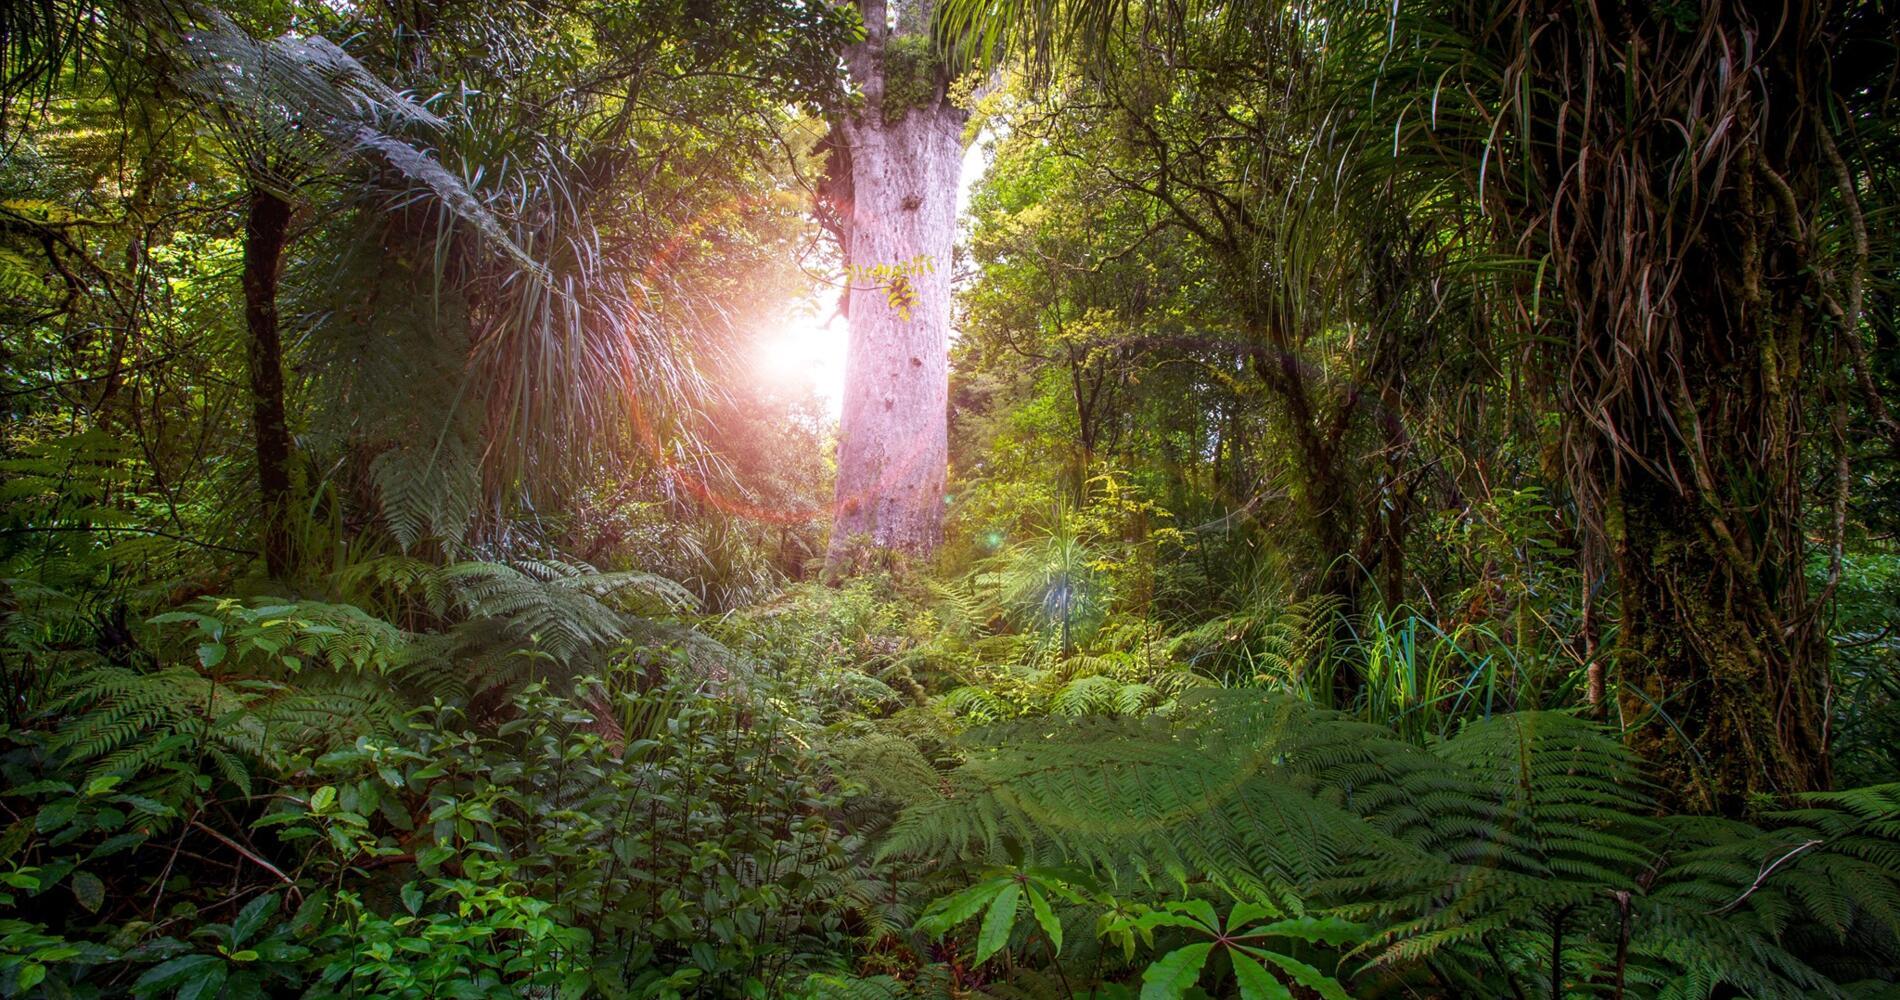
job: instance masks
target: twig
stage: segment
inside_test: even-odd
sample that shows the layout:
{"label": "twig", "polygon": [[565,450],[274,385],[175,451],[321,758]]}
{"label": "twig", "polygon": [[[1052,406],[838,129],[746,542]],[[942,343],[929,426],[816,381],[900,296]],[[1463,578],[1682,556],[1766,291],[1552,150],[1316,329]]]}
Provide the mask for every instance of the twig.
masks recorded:
{"label": "twig", "polygon": [[1524,990],[1509,966],[1504,961],[1489,938],[1489,934],[1480,934],[1479,939],[1493,963],[1504,975],[1516,1000],[1527,1000]]}
{"label": "twig", "polygon": [[1619,926],[1614,970],[1613,995],[1614,1000],[1623,1000],[1625,994],[1628,951],[1631,934],[1631,893],[1626,890],[1618,890],[1610,893],[1616,902],[1619,916]]}
{"label": "twig", "polygon": [[1748,889],[1730,903],[1716,910],[1708,911],[1707,915],[1719,915],[1727,912],[1738,906],[1762,886],[1777,869],[1796,856],[1811,848],[1826,843],[1821,839],[1811,839],[1789,851],[1763,868]]}
{"label": "twig", "polygon": [[240,843],[194,818],[190,822],[191,826],[198,829],[224,844],[255,864],[267,870],[295,892],[295,882],[277,867]]}

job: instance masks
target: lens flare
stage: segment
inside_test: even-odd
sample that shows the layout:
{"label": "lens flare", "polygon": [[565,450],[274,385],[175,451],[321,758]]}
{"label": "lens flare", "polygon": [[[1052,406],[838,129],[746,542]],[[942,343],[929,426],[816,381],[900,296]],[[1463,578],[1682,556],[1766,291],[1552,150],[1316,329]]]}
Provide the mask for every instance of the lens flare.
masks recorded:
{"label": "lens flare", "polygon": [[835,419],[839,416],[843,397],[848,330],[843,318],[834,312],[827,313],[816,301],[808,300],[793,304],[760,331],[755,343],[754,358],[755,375],[762,386],[774,391],[800,395],[814,391],[825,403],[827,412]]}

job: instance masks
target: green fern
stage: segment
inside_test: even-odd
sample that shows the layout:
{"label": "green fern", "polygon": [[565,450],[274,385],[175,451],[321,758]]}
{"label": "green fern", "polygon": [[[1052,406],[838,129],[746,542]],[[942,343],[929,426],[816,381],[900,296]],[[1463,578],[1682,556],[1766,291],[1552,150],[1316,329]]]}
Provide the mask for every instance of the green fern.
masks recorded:
{"label": "green fern", "polygon": [[546,560],[526,560],[515,563],[467,562],[452,564],[439,572],[453,594],[457,609],[467,617],[504,621],[507,631],[560,661],[610,646],[627,637],[630,612],[673,613],[696,607],[697,599],[677,583],[652,574],[636,572],[600,573],[582,565]]}
{"label": "green fern", "polygon": [[871,731],[829,740],[825,745],[836,761],[835,768],[839,775],[871,794],[904,804],[935,800],[943,776],[910,740],[892,734]]}
{"label": "green fern", "polygon": [[1356,952],[1373,969],[1439,977],[1444,988],[1471,990],[1508,981],[1529,996],[1555,981],[1607,989],[1618,979],[1634,992],[1717,984],[1762,997],[1841,996],[1840,987],[1800,958],[1802,934],[1867,940],[1882,955],[1893,956],[1900,887],[1900,789],[1885,787],[1803,798],[1799,808],[1763,816],[1763,825],[1655,816],[1639,767],[1622,745],[1591,723],[1560,713],[1522,713],[1474,723],[1451,739],[1421,748],[1386,730],[1277,695],[1230,690],[1187,692],[1165,715],[1141,718],[1021,719],[972,734],[966,761],[943,779],[947,795],[906,808],[883,843],[887,855],[992,863],[1014,852],[1043,864],[1080,864],[1112,887],[1212,886],[1234,900],[1272,903],[1294,914],[1321,909],[1367,923],[1374,932]]}
{"label": "green fern", "polygon": [[1339,614],[1340,603],[1336,597],[1317,595],[1293,603],[1263,602],[1208,620],[1174,635],[1167,643],[1168,654],[1214,676],[1231,676],[1297,692],[1306,690],[1311,672]]}
{"label": "green fern", "polygon": [[427,538],[461,540],[474,516],[481,489],[479,460],[472,443],[460,434],[442,435],[443,447],[430,448],[428,436],[419,433],[407,442],[385,449],[371,461],[368,472],[379,493],[384,523],[405,552]]}
{"label": "green fern", "polygon": [[49,708],[61,721],[49,747],[72,765],[87,768],[88,778],[143,775],[175,759],[202,755],[232,784],[248,795],[257,763],[273,767],[296,753],[320,753],[370,733],[395,731],[403,711],[379,685],[345,681],[302,688],[254,678],[227,679],[209,676],[198,668],[178,666],[147,672],[102,665],[64,680]]}

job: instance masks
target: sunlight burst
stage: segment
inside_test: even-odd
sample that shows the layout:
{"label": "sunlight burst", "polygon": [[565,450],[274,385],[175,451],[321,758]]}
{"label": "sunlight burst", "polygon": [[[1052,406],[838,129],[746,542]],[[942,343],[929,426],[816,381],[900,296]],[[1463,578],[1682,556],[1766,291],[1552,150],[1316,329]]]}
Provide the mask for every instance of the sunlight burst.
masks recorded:
{"label": "sunlight burst", "polygon": [[791,394],[816,393],[834,418],[839,414],[843,397],[848,326],[844,318],[817,301],[807,300],[790,304],[775,322],[761,328],[754,353],[755,372],[762,385],[775,391]]}

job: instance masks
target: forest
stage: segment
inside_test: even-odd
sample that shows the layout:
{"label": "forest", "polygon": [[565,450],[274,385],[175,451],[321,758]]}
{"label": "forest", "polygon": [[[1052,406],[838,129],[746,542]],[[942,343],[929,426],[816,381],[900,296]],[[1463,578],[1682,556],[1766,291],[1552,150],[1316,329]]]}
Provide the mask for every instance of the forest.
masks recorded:
{"label": "forest", "polygon": [[0,998],[607,998],[611,1000],[1697,1000],[1900,997],[1900,6],[1863,0],[0,0]]}

